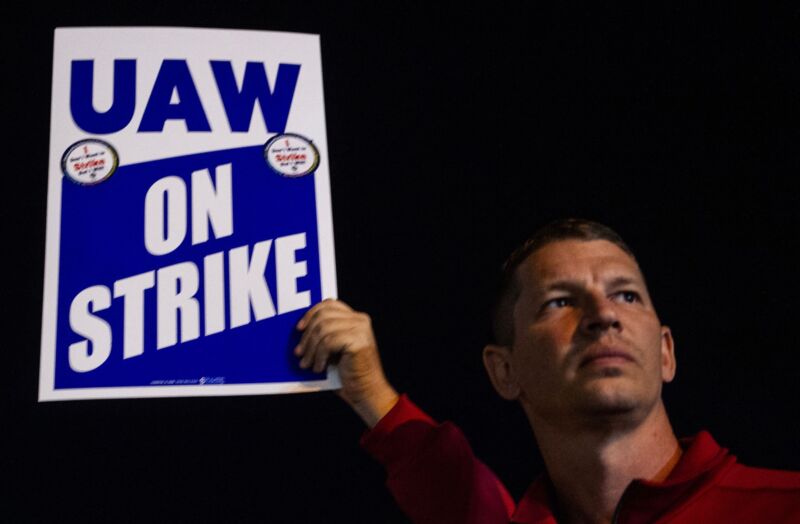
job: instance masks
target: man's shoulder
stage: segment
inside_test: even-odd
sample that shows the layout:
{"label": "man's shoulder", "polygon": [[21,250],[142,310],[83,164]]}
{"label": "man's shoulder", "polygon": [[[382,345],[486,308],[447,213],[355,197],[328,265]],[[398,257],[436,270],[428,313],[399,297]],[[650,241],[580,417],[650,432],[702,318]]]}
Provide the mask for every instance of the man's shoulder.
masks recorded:
{"label": "man's shoulder", "polygon": [[743,464],[725,448],[721,447],[707,431],[703,430],[693,437],[681,440],[686,449],[682,459],[672,474],[684,480],[708,478],[710,474],[714,479],[712,484],[719,488],[734,491],[800,491],[800,472],[796,471],[755,467]]}
{"label": "man's shoulder", "polygon": [[748,491],[788,491],[800,495],[800,472],[794,471],[753,467],[739,463],[735,463],[720,481],[719,488],[726,489]]}
{"label": "man's shoulder", "polygon": [[659,496],[671,492],[676,498],[669,497],[661,500],[670,500],[669,518],[664,518],[663,522],[767,522],[771,523],[800,522],[800,472],[754,467],[742,464],[724,448],[720,447],[708,432],[702,431],[694,438],[683,441],[688,445],[680,462],[666,483],[654,486],[654,494]]}

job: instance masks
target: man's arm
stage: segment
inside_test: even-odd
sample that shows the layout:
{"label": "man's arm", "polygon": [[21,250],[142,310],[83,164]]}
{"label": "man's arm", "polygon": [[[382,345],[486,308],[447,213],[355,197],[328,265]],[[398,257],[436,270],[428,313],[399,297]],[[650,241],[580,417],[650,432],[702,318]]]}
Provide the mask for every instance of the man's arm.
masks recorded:
{"label": "man's arm", "polygon": [[457,427],[450,423],[438,424],[405,397],[401,399],[385,377],[368,314],[355,311],[343,302],[329,299],[315,305],[300,320],[297,327],[304,332],[294,352],[300,359],[300,366],[320,373],[329,362],[337,362],[342,385],[338,393],[360,416],[371,429],[362,439],[362,446],[388,470],[388,486],[399,505],[416,523],[507,523],[514,508],[513,500],[491,470],[475,457],[466,439]]}

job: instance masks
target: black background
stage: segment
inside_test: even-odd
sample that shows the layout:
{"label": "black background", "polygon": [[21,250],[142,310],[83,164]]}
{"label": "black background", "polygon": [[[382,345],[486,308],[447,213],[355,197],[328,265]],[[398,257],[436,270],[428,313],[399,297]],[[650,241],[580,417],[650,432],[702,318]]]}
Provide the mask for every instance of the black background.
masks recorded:
{"label": "black background", "polygon": [[22,6],[26,14],[4,22],[5,154],[2,217],[4,243],[3,414],[3,488],[0,498],[4,521],[132,521],[405,522],[383,486],[384,471],[357,447],[363,423],[333,394],[37,403],[53,28],[61,26],[144,25],[244,28],[321,34],[339,297],[371,314],[389,379],[437,418],[455,420],[468,435],[476,451],[518,498],[542,466],[522,411],[495,396],[483,372],[479,353],[488,336],[488,307],[495,272],[509,250],[535,228],[557,217],[576,216],[602,221],[619,231],[638,255],[663,322],[671,326],[677,343],[678,376],[664,391],[676,433],[688,435],[705,428],[749,465],[800,469],[800,430],[796,429],[800,349],[800,281],[796,272],[800,217],[798,173],[799,22],[797,5],[696,7],[574,8],[497,3],[479,6],[410,4],[361,7],[354,3],[202,2],[191,4],[145,1],[125,4],[80,2]]}

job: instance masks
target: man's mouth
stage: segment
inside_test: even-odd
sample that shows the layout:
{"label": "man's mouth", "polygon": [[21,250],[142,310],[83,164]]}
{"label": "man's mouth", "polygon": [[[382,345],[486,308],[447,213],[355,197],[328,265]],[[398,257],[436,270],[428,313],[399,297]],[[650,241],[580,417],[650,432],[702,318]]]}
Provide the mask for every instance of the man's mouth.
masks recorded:
{"label": "man's mouth", "polygon": [[579,368],[590,366],[606,366],[619,365],[634,362],[633,357],[627,352],[620,349],[608,347],[601,347],[595,349],[589,350],[583,357],[580,362]]}

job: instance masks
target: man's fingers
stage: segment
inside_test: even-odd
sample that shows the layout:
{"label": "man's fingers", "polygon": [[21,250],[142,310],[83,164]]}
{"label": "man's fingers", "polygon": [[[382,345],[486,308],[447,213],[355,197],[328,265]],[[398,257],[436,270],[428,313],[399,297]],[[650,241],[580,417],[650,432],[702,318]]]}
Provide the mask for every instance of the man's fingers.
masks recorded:
{"label": "man's fingers", "polygon": [[346,328],[350,321],[351,314],[338,310],[327,310],[319,312],[305,328],[297,346],[294,351],[296,356],[301,356],[307,352],[309,348],[322,336],[327,333],[339,329]]}
{"label": "man's fingers", "polygon": [[341,301],[328,298],[316,304],[305,313],[297,323],[297,329],[304,330],[320,312],[329,311],[335,311],[352,312],[352,309],[348,305]]}
{"label": "man's fingers", "polygon": [[300,361],[299,366],[303,369],[307,369],[312,362],[315,356],[313,349],[312,351],[306,351]]}
{"label": "man's fingers", "polygon": [[331,332],[323,334],[317,339],[313,339],[308,342],[308,348],[305,352],[299,364],[301,368],[313,367],[313,371],[318,373],[324,370],[330,359],[346,350],[347,346],[347,338],[343,336],[344,330],[341,331]]}
{"label": "man's fingers", "polygon": [[[327,344],[324,338],[316,347],[313,366],[313,370],[315,373],[319,373],[323,371],[327,365],[329,355],[337,349],[328,344],[333,344],[334,340],[329,340]],[[333,338],[330,334],[327,338]]]}
{"label": "man's fingers", "polygon": [[322,319],[317,319],[314,324],[309,326],[304,333],[299,345],[295,350],[295,354],[302,357],[299,364],[303,368],[313,365],[316,372],[322,371],[330,355],[340,353],[346,350],[351,339],[346,336],[352,330],[353,322],[352,318],[335,316]]}
{"label": "man's fingers", "polygon": [[348,323],[348,317],[336,312],[328,312],[325,314],[316,316],[312,323],[308,324],[304,330],[299,343],[300,346],[307,346],[317,340],[323,335],[342,327],[342,325]]}

